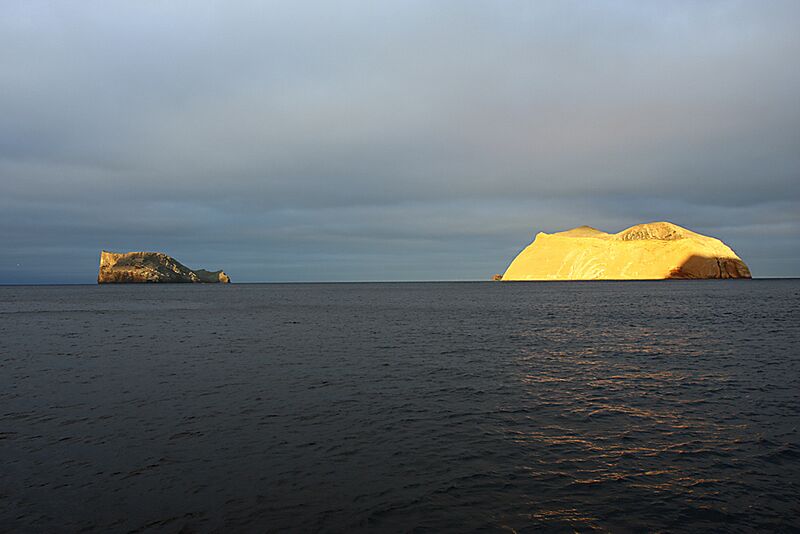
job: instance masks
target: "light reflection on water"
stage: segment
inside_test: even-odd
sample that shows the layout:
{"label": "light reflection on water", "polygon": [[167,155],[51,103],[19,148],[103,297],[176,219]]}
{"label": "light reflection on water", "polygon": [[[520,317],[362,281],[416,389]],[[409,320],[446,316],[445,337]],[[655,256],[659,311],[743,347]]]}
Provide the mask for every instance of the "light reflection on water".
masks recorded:
{"label": "light reflection on water", "polygon": [[21,530],[297,530],[355,531],[592,530],[602,531],[791,530],[800,511],[796,497],[800,492],[800,370],[797,281],[717,282],[562,284],[371,284],[202,287],[0,288],[0,453],[6,461],[0,476],[0,523]]}

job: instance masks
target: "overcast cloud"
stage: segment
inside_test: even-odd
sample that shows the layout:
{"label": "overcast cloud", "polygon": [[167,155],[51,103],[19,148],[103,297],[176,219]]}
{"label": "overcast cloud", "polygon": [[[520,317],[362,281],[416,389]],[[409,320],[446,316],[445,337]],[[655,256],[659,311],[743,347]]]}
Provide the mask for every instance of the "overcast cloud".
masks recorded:
{"label": "overcast cloud", "polygon": [[748,263],[756,276],[800,276],[800,1],[615,2],[521,1],[153,2],[46,2],[5,0],[0,6],[0,283],[93,282],[101,250],[160,250],[193,267],[223,268],[235,281],[486,279],[504,268],[538,231],[557,231],[586,223],[613,232],[637,223],[664,219],[725,240]]}

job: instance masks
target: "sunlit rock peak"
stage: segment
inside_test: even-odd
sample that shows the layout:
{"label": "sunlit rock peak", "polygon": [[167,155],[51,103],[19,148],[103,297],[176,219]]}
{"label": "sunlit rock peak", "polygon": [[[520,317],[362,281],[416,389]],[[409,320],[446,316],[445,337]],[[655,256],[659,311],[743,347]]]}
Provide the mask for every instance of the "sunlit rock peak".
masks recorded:
{"label": "sunlit rock peak", "polygon": [[166,254],[155,252],[140,252],[118,253],[102,251],[98,276],[98,284],[111,283],[230,283],[230,278],[222,271],[192,270]]}
{"label": "sunlit rock peak", "polygon": [[503,281],[534,280],[617,280],[735,278],[751,278],[749,269],[733,250],[718,239],[699,234],[669,222],[654,222],[632,226],[614,235],[587,226],[582,226],[566,231],[549,234],[543,232],[536,235],[534,242],[519,253],[502,276]]}

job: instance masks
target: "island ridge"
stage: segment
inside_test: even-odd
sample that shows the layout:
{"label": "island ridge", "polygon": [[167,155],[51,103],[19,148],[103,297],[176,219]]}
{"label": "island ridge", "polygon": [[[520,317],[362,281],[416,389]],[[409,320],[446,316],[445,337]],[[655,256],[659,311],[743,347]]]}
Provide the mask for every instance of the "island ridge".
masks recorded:
{"label": "island ridge", "polygon": [[140,252],[118,253],[102,251],[98,276],[98,284],[115,283],[230,283],[230,278],[222,271],[192,270],[166,254],[155,252]]}

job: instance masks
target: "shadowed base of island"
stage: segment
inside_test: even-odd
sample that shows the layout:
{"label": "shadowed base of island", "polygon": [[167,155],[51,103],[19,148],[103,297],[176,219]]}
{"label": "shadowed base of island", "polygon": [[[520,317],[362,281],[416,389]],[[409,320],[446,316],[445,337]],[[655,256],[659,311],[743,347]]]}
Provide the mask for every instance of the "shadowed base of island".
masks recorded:
{"label": "shadowed base of island", "polygon": [[679,267],[670,273],[667,279],[751,279],[752,277],[748,267],[742,261],[737,258],[720,258],[697,255],[692,255]]}
{"label": "shadowed base of island", "polygon": [[728,258],[717,258],[698,255],[693,255],[686,259],[680,266],[673,269],[665,276],[661,278],[606,278],[602,277],[592,278],[548,279],[505,279],[499,274],[493,275],[492,280],[497,281],[515,282],[538,281],[626,281],[689,280],[722,279],[752,279],[751,272],[741,260]]}

